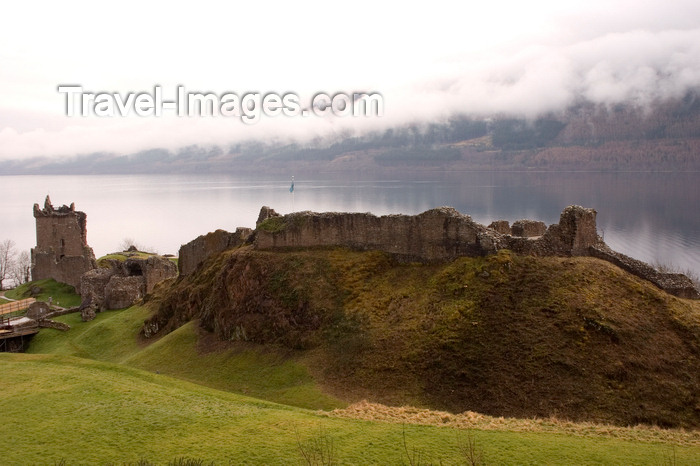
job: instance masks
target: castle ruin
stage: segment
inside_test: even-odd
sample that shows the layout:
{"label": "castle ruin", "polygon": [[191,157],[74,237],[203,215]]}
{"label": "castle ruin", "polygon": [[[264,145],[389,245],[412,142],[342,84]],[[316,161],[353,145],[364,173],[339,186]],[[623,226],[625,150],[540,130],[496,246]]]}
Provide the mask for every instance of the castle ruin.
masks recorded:
{"label": "castle ruin", "polygon": [[178,267],[174,262],[165,257],[153,255],[146,257],[140,257],[138,252],[125,251],[126,260],[110,259],[102,259],[99,268],[91,270],[83,274],[81,278],[81,292],[82,302],[80,308],[82,320],[86,321],[94,319],[97,312],[125,308],[133,305],[147,294],[152,292],[157,284],[164,280],[176,277],[178,273]]}
{"label": "castle ruin", "polygon": [[202,236],[180,247],[180,276],[184,277],[195,272],[205,260],[227,249],[249,244],[259,250],[339,246],[359,250],[378,250],[390,253],[398,262],[419,262],[432,263],[447,262],[463,256],[482,256],[495,253],[501,249],[507,249],[519,254],[538,256],[592,256],[609,262],[655,285],[666,292],[682,298],[700,299],[700,293],[690,279],[684,274],[659,272],[648,264],[612,250],[597,233],[596,217],[598,213],[593,209],[572,205],[563,209],[558,223],[546,226],[543,222],[525,219],[515,221],[512,225],[506,220],[493,221],[487,228],[450,207],[440,207],[415,215],[394,215],[376,216],[370,213],[313,212],[305,211],[281,215],[265,205],[260,209],[255,231],[239,228],[234,234],[221,230]]}
{"label": "castle ruin", "polygon": [[482,256],[495,253],[501,249],[510,249],[517,253],[541,256],[573,256],[589,255],[589,247],[601,245],[603,240],[596,234],[596,210],[577,206],[568,206],[561,214],[559,223],[546,227],[544,223],[528,220],[515,221],[512,227],[505,221],[500,221],[487,227],[475,222],[469,215],[465,215],[450,207],[440,207],[415,215],[394,215],[376,216],[369,213],[307,212],[297,212],[281,216],[268,207],[262,207],[255,232],[255,247],[259,249],[270,249],[296,247],[341,246],[364,250],[379,250],[390,253],[398,260],[404,262],[447,262],[463,256]]}
{"label": "castle ruin", "polygon": [[542,222],[530,220],[518,220],[511,225],[505,220],[496,221],[486,227],[473,221],[470,216],[462,214],[450,207],[441,207],[415,215],[391,215],[378,217],[368,213],[297,212],[281,216],[269,207],[262,207],[254,236],[254,246],[259,249],[271,249],[322,246],[343,246],[355,249],[373,249],[391,253],[398,261],[447,262],[462,256],[480,256],[492,254],[501,249],[509,249],[516,253],[538,256],[591,256],[608,261],[676,296],[691,299],[700,299],[700,294],[691,280],[683,274],[660,272],[644,262],[636,260],[609,248],[597,233],[596,217],[597,213],[594,209],[568,205],[561,213],[559,222],[548,227]]}
{"label": "castle ruin", "polygon": [[96,260],[92,249],[87,245],[86,213],[80,211],[76,211],[73,203],[69,206],[64,205],[58,208],[54,208],[48,195],[44,204],[44,208],[40,209],[39,204],[33,204],[33,214],[36,220],[37,246],[31,249],[31,258],[32,276],[34,280],[47,279],[52,278],[57,281],[72,285],[80,294],[80,278],[86,272],[96,268]]}

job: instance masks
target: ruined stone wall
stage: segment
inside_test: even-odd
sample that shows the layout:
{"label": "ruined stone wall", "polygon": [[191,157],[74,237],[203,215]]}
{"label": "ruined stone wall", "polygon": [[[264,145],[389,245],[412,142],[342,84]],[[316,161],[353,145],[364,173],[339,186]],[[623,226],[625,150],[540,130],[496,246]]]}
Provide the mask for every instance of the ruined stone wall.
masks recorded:
{"label": "ruined stone wall", "polygon": [[504,220],[493,222],[488,228],[472,221],[470,217],[444,206],[415,216],[393,215],[379,217],[365,213],[324,213],[302,212],[281,216],[267,206],[261,209],[255,234],[255,248],[263,249],[326,246],[342,246],[364,250],[379,250],[393,254],[399,260],[430,262],[450,261],[460,256],[476,256],[493,253],[505,247],[517,253],[541,256],[593,256],[609,261],[630,272],[653,283],[663,290],[680,297],[698,299],[700,295],[688,278],[681,274],[660,273],[649,265],[610,250],[597,234],[596,220],[597,212],[593,209],[569,205],[561,214],[559,222],[546,228],[542,222],[527,220],[515,221],[512,227]]}
{"label": "ruined stone wall", "polygon": [[488,225],[488,228],[494,230],[499,233],[505,235],[511,235],[511,228],[509,222],[506,220],[497,220]]}
{"label": "ruined stone wall", "polygon": [[151,293],[157,284],[164,280],[171,278],[176,277],[178,273],[178,266],[170,260],[166,258],[158,256],[151,256],[146,259],[142,266],[142,272],[145,282],[145,293]]}
{"label": "ruined stone wall", "polygon": [[519,220],[514,222],[511,229],[511,233],[513,236],[526,237],[535,237],[544,235],[548,227],[543,223],[545,222],[530,220]]}
{"label": "ruined stone wall", "polygon": [[52,206],[49,196],[45,201],[44,208],[40,209],[38,204],[34,204],[33,213],[36,220],[37,246],[31,250],[32,262],[32,276],[34,280],[51,278],[75,287],[80,294],[80,278],[82,274],[96,267],[94,253],[87,243],[86,214],[76,210],[73,204],[69,207],[64,205],[56,209]]}
{"label": "ruined stone wall", "polygon": [[590,247],[590,254],[595,257],[611,262],[624,270],[652,283],[661,289],[671,294],[682,298],[693,299],[700,299],[700,294],[690,279],[683,274],[677,273],[670,273],[660,272],[645,262],[637,260],[611,249],[606,245],[602,244]]}
{"label": "ruined stone wall", "polygon": [[323,246],[342,246],[365,250],[380,250],[393,254],[398,260],[432,262],[447,261],[460,256],[477,256],[496,252],[503,236],[475,222],[468,216],[448,207],[440,207],[415,216],[403,215],[391,215],[378,217],[368,213],[323,213],[301,212],[282,216],[270,215],[259,223],[256,231],[255,244],[258,249]]}
{"label": "ruined stone wall", "polygon": [[[593,209],[576,206],[569,206],[561,213],[559,223],[551,225],[542,233],[542,226],[535,225],[542,222],[519,221],[514,223],[511,235],[506,235],[507,248],[521,254],[529,254],[539,256],[584,256],[589,255],[589,247],[601,244],[602,240],[597,234],[596,218],[597,212]],[[527,227],[515,228],[518,223]],[[531,236],[539,232],[540,236]]]}
{"label": "ruined stone wall", "polygon": [[234,233],[229,232],[220,229],[201,236],[180,247],[179,254],[179,272],[182,277],[190,274],[196,270],[198,266],[209,257],[230,248],[236,247],[242,244],[249,238],[253,231],[251,228],[237,228]]}
{"label": "ruined stone wall", "polygon": [[167,258],[159,256],[151,256],[146,258],[140,257],[130,257],[123,261],[113,259],[105,261],[104,266],[87,272],[81,276],[82,302],[80,308],[83,320],[90,320],[95,317],[96,313],[106,310],[119,309],[131,306],[143,298],[146,294],[151,293],[157,284],[166,279],[177,277],[177,266]]}
{"label": "ruined stone wall", "polygon": [[84,213],[72,211],[67,213],[56,211],[51,215],[44,215],[41,210],[39,216],[35,215],[36,220],[37,246],[52,249],[58,259],[62,256],[80,256],[87,245],[86,240],[86,233],[80,226],[86,223],[86,217]]}
{"label": "ruined stone wall", "polygon": [[543,222],[524,220],[515,221],[512,230],[506,221],[493,222],[489,229],[473,221],[469,216],[461,214],[452,208],[444,207],[430,210],[416,216],[400,215],[391,215],[379,217],[366,213],[323,213],[301,212],[281,216],[267,206],[261,210],[255,235],[255,246],[260,249],[324,246],[344,246],[356,249],[381,250],[395,255],[398,259],[428,262],[449,261],[461,256],[477,256],[493,253],[502,248],[507,248],[519,253],[546,256],[588,255],[588,247],[601,242],[596,230],[596,210],[570,205],[561,214],[559,223],[546,228]]}

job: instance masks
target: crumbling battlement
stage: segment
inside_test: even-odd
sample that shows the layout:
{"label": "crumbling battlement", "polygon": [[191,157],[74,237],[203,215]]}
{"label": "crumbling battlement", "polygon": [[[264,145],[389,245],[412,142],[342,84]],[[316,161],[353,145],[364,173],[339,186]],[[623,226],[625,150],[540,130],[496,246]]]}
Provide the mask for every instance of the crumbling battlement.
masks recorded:
{"label": "crumbling battlement", "polygon": [[200,264],[209,257],[225,250],[231,248],[241,245],[249,238],[253,231],[249,228],[240,227],[233,233],[219,229],[213,232],[200,236],[186,244],[181,246],[179,250],[179,272],[180,276],[185,276],[190,274],[195,271]]}
{"label": "crumbling battlement", "polygon": [[653,283],[660,288],[679,297],[698,299],[700,296],[690,280],[682,274],[661,274],[646,264],[610,250],[597,234],[596,218],[597,212],[593,209],[574,206],[565,207],[558,223],[547,227],[541,222],[526,220],[515,221],[512,228],[507,221],[499,220],[486,227],[475,222],[468,215],[464,215],[449,207],[436,208],[417,215],[390,215],[378,217],[369,213],[331,213],[298,212],[282,216],[266,206],[261,209],[254,237],[254,244],[257,249],[298,248],[321,246],[341,246],[363,250],[379,250],[393,254],[400,261],[439,262],[451,261],[461,256],[480,256],[494,253],[500,249],[509,249],[517,253],[539,256],[594,256],[611,262],[632,273]]}
{"label": "crumbling battlement", "polygon": [[[561,212],[559,223],[550,225],[546,230],[542,223],[529,220],[521,220],[514,222],[510,235],[505,233],[507,248],[521,254],[527,254],[539,256],[585,256],[590,255],[589,247],[603,244],[602,240],[597,234],[596,218],[597,212],[593,209],[576,206],[568,206]],[[493,222],[499,224],[501,231],[505,230],[500,222]]]}
{"label": "crumbling battlement", "polygon": [[32,276],[34,280],[51,278],[75,287],[76,291],[80,294],[80,278],[82,274],[96,267],[95,256],[87,241],[86,214],[75,210],[74,203],[69,206],[64,205],[56,209],[52,205],[49,196],[47,196],[42,210],[37,203],[33,207],[33,214],[36,220],[37,246],[31,250],[32,266]]}
{"label": "crumbling battlement", "polygon": [[[588,247],[597,244],[601,241],[596,232],[596,210],[571,205],[563,211],[559,223],[546,228],[539,222],[521,220],[515,223],[512,231],[506,222],[497,222],[498,230],[481,225],[450,207],[441,207],[416,215],[390,215],[378,217],[368,213],[324,213],[300,212],[281,216],[267,206],[261,209],[255,236],[255,245],[259,249],[324,246],[346,246],[354,249],[386,251],[403,261],[436,262],[449,261],[461,256],[479,256],[494,253],[500,249],[507,248],[519,253],[539,255],[588,255]],[[510,230],[513,234],[502,233]]]}
{"label": "crumbling battlement", "polygon": [[300,212],[280,216],[271,209],[263,207],[256,230],[255,246],[259,249],[324,246],[343,246],[363,250],[381,250],[392,254],[401,261],[442,262],[461,256],[477,256],[493,253],[506,246],[505,237],[473,221],[470,216],[464,215],[449,207],[436,208],[417,215],[390,215],[378,217],[369,213],[326,213]]}

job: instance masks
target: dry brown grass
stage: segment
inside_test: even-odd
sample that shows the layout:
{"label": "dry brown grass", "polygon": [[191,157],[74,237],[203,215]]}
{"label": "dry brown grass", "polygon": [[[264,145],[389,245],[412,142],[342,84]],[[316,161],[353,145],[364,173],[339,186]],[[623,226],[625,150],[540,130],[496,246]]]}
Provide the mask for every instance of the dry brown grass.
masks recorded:
{"label": "dry brown grass", "polygon": [[457,414],[408,406],[393,407],[361,400],[345,408],[320,413],[331,417],[335,417],[395,423],[453,427],[451,428],[537,433],[550,433],[571,435],[581,437],[613,438],[638,442],[660,442],[688,446],[700,446],[700,430],[664,429],[658,427],[643,425],[624,427],[585,422],[572,422],[554,418],[542,419],[520,419],[489,416],[469,411]]}

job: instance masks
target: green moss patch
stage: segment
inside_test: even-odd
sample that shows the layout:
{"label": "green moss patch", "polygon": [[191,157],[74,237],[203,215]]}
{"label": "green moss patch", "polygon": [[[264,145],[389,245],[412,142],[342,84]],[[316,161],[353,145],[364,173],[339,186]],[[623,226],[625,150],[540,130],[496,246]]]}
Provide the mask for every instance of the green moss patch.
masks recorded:
{"label": "green moss patch", "polygon": [[281,231],[285,229],[286,225],[285,221],[283,217],[272,217],[265,220],[259,224],[256,228],[263,231],[271,233],[276,233]]}

